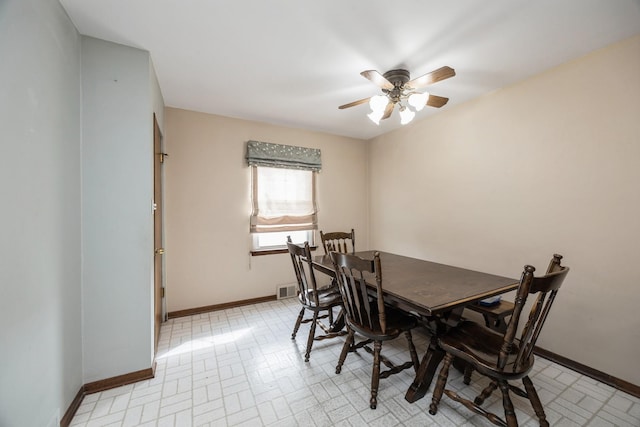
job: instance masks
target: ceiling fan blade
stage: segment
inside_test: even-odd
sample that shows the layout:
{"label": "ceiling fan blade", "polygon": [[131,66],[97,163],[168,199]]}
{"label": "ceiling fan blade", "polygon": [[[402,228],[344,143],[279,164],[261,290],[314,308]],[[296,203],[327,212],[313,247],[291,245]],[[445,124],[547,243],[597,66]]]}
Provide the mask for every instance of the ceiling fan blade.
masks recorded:
{"label": "ceiling fan blade", "polygon": [[426,105],[432,107],[439,108],[443,106],[448,102],[449,98],[439,96],[430,94],[428,99],[426,103]]}
{"label": "ceiling fan blade", "polygon": [[367,70],[359,73],[364,77],[383,89],[391,90],[395,86],[390,82],[381,74],[375,70]]}
{"label": "ceiling fan blade", "polygon": [[410,81],[405,84],[405,87],[414,89],[421,88],[446,79],[452,77],[456,75],[455,70],[447,66],[445,66]]}
{"label": "ceiling fan blade", "polygon": [[362,99],[346,104],[342,105],[337,108],[341,109],[344,109],[359,105],[365,103],[369,101],[371,97],[369,97],[367,98]]}
{"label": "ceiling fan blade", "polygon": [[385,110],[383,116],[381,117],[381,121],[390,117],[393,111],[395,104],[396,103],[390,102],[389,102],[385,108]]}

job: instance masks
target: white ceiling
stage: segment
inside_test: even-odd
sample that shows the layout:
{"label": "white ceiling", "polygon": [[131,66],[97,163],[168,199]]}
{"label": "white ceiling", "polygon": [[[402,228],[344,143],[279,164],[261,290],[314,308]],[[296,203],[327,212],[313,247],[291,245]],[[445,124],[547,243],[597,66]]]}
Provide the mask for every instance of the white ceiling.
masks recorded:
{"label": "white ceiling", "polygon": [[[358,74],[363,70],[374,69],[382,73],[395,68],[408,68],[413,78],[445,65],[455,68],[457,75],[427,88],[434,94],[451,98],[440,110],[428,107],[416,114],[416,121],[497,89],[514,83],[609,44],[640,33],[640,0],[386,0],[59,0],[80,32],[79,33],[150,51],[166,106],[367,139],[401,127],[396,111],[378,127],[366,117],[370,107],[366,104],[339,111],[339,105],[380,93],[379,88]],[[613,69],[597,86],[616,76]]]}

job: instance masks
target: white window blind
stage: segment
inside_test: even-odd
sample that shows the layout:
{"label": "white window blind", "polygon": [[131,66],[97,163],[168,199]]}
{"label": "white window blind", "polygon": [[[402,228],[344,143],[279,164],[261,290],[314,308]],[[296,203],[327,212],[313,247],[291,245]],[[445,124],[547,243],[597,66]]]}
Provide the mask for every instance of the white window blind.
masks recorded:
{"label": "white window blind", "polygon": [[305,170],[252,166],[253,196],[253,211],[251,217],[251,232],[264,232],[310,230],[317,229],[317,208],[315,200],[315,171]]}
{"label": "white window blind", "polygon": [[284,145],[255,141],[247,141],[247,161],[252,170],[252,212],[250,220],[250,229],[251,233],[284,232],[317,229],[317,210],[315,185],[316,175],[321,168],[321,154],[319,149]]}

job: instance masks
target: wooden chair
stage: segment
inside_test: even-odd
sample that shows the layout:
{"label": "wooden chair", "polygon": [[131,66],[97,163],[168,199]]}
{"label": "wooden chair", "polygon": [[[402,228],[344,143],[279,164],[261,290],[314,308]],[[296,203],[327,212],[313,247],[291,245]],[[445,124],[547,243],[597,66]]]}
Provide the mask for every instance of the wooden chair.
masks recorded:
{"label": "wooden chair", "polygon": [[[535,268],[528,265],[524,267],[514,304],[514,311],[504,335],[471,321],[464,321],[439,338],[438,345],[446,352],[433,395],[429,410],[430,414],[435,415],[443,392],[450,398],[461,403],[471,410],[486,417],[493,424],[510,427],[518,425],[513,405],[509,395],[510,390],[530,401],[541,426],[549,426],[539,397],[528,375],[534,364],[533,349],[559,289],[569,271],[568,267],[560,266],[562,255],[554,255],[546,274],[541,277],[534,277]],[[453,390],[445,390],[449,369],[454,357],[459,358],[471,365],[473,369],[490,378],[491,382],[473,402],[458,396]],[[480,407],[498,386],[502,393],[505,420],[498,417]],[[537,298],[532,307],[519,339],[515,339],[520,318],[529,294],[537,294]],[[509,383],[522,378],[525,390]]]}
{"label": "wooden chair", "polygon": [[[309,361],[311,351],[314,340],[321,340],[347,334],[345,331],[332,332],[320,319],[329,318],[329,322],[333,322],[332,313],[332,307],[342,305],[341,296],[335,287],[333,288],[318,289],[312,265],[312,255],[307,241],[302,247],[292,243],[289,236],[287,245],[292,261],[298,285],[298,298],[302,307],[295,324],[291,339],[295,338],[301,323],[311,323],[307,343],[305,355],[305,362]],[[316,336],[316,325],[320,326],[325,334]],[[303,319],[307,309],[314,314],[311,318]]]}
{"label": "wooden chair", "polygon": [[[355,253],[355,235],[353,227],[350,233],[344,232],[334,232],[324,233],[321,229],[320,236],[325,253],[327,256],[332,251],[344,253]],[[342,328],[344,324],[343,318],[344,314],[341,310],[337,315],[338,319],[336,323],[337,327]],[[337,292],[337,282],[335,278],[332,278],[330,286],[335,287]]]}
{"label": "wooden chair", "polygon": [[324,233],[320,230],[320,235],[325,254],[328,254],[332,251],[344,253],[355,253],[355,234],[353,228],[350,233],[346,232],[334,232]]}
{"label": "wooden chair", "polygon": [[[336,274],[339,289],[342,296],[348,334],[339,358],[335,373],[340,373],[347,354],[361,348],[373,354],[373,365],[371,379],[370,409],[375,409],[377,405],[377,399],[379,380],[400,372],[405,369],[412,367],[417,371],[419,364],[418,357],[412,339],[411,329],[417,325],[416,318],[404,312],[385,306],[383,299],[382,281],[380,255],[376,252],[373,260],[366,260],[353,255],[334,252],[330,252]],[[400,334],[404,334],[407,340],[411,360],[397,366],[381,354],[382,342],[397,338]],[[375,281],[375,298],[369,296],[365,281],[368,276],[371,284]],[[355,343],[355,332],[364,338],[361,342]],[[380,373],[380,362],[390,368]],[[374,342],[374,350],[367,346],[370,342]]]}

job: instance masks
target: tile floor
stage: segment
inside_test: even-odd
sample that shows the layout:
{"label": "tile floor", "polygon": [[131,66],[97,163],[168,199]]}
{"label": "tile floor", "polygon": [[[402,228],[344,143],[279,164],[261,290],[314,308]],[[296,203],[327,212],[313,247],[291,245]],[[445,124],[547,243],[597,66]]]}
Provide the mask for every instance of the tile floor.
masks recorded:
{"label": "tile floor", "polygon": [[[403,426],[490,426],[485,418],[444,397],[435,417],[427,412],[430,394],[412,405],[405,401],[403,395],[412,381],[412,371],[408,370],[381,381],[377,409],[372,411],[368,406],[371,356],[363,351],[348,356],[340,376],[334,373],[343,338],[315,342],[309,364],[303,361],[308,325],[303,325],[295,341],[289,338],[300,305],[296,299],[287,299],[170,320],[162,326],[155,379],[85,396],[72,422],[72,426]],[[552,426],[640,426],[640,399],[634,397],[541,358],[537,359],[532,377]],[[464,386],[460,374],[452,368],[449,387],[468,397],[474,396],[487,382],[475,374],[471,386]],[[538,426],[537,421],[527,401],[513,395],[520,426]],[[395,345],[383,345],[383,353],[392,360],[405,360],[404,339],[398,339]],[[415,341],[421,357],[426,347],[426,336],[416,330]],[[497,392],[484,404],[502,414]]]}

